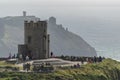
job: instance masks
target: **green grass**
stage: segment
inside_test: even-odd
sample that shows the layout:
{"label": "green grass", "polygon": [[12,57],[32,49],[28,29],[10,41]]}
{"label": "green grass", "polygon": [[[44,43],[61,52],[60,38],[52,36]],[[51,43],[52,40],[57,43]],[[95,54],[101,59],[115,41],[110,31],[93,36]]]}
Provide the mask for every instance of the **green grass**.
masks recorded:
{"label": "green grass", "polygon": [[5,61],[0,61],[0,67],[19,67],[20,70],[24,68],[23,67],[15,65],[16,64],[12,64]]}
{"label": "green grass", "polygon": [[[20,73],[6,72],[0,73],[0,80],[120,80],[120,62],[114,61],[116,60],[109,59],[105,59],[103,62],[94,64],[89,64],[85,65],[80,68],[74,69],[69,69],[71,68],[66,69],[62,70],[64,69],[59,69],[52,73]],[[0,63],[1,65],[1,61]]]}
{"label": "green grass", "polygon": [[13,66],[13,64],[8,63],[4,61],[0,61],[0,66]]}

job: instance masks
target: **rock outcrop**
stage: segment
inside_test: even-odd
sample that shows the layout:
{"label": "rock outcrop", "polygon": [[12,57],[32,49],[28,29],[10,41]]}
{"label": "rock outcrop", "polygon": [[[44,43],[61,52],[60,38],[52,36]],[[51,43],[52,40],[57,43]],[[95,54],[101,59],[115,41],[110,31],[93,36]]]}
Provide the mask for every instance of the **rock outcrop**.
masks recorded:
{"label": "rock outcrop", "polygon": [[[48,32],[50,35],[50,49],[54,54],[55,55],[66,55],[83,56],[95,56],[97,55],[95,49],[92,47],[85,41],[79,36],[69,31],[67,30],[69,29],[63,29],[65,28],[61,25],[56,24],[56,19],[54,17],[50,17],[52,18],[49,18],[48,23]],[[15,16],[13,17],[5,17],[0,19],[0,33],[1,31],[0,38],[0,52],[1,52],[0,56],[7,56],[10,52],[13,53],[17,53],[17,45],[23,43],[24,43],[24,20],[30,20],[28,21],[32,20],[36,21],[40,19],[34,16]]]}

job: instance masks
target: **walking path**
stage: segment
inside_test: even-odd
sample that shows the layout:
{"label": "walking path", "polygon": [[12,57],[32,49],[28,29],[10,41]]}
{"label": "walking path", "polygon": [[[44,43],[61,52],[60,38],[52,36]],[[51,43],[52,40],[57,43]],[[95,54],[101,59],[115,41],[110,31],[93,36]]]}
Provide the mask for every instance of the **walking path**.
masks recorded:
{"label": "walking path", "polygon": [[[35,60],[30,61],[26,61],[25,64],[28,63],[30,63],[32,65],[33,64],[37,64],[35,65],[45,63],[49,63],[54,66],[72,66],[77,64],[82,65],[84,65],[80,62],[82,61],[69,61],[56,58],[49,58],[49,59]],[[21,64],[16,64],[16,66],[23,66],[23,63],[19,63]],[[87,64],[87,62],[84,62],[84,64]]]}

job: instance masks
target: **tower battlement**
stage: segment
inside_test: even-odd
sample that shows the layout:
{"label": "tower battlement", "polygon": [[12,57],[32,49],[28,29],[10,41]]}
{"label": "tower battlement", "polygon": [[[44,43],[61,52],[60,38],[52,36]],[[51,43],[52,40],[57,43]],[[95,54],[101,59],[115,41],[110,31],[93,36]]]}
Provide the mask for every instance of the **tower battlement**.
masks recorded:
{"label": "tower battlement", "polygon": [[24,24],[26,29],[45,29],[47,26],[47,22],[45,21],[25,21],[25,23]]}
{"label": "tower battlement", "polygon": [[26,11],[23,11],[23,16],[26,17]]}
{"label": "tower battlement", "polygon": [[24,23],[47,23],[47,21],[43,21],[37,20],[39,21],[24,21]]}

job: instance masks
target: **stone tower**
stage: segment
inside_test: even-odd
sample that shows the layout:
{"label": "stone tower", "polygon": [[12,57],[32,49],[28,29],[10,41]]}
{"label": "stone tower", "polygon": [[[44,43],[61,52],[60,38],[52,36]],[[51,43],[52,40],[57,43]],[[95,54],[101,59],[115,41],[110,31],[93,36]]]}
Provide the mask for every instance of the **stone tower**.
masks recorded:
{"label": "stone tower", "polygon": [[26,11],[23,11],[23,16],[26,17]]}
{"label": "stone tower", "polygon": [[49,20],[49,24],[56,25],[56,18],[52,17],[50,17]]}
{"label": "stone tower", "polygon": [[24,43],[26,44],[22,45],[19,45],[18,48],[18,52],[20,55],[21,53],[24,59],[26,56],[29,56],[29,58],[34,59],[45,59],[49,57],[49,41],[50,43],[49,39],[49,35],[47,33],[47,22],[45,21],[36,21],[38,22],[30,21],[31,22],[25,21],[24,24]]}

